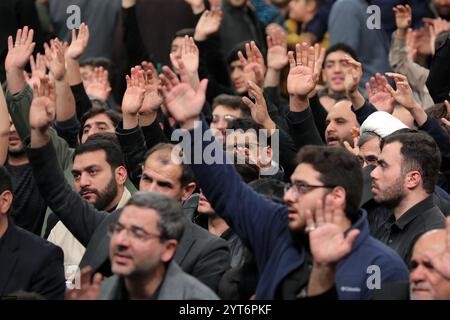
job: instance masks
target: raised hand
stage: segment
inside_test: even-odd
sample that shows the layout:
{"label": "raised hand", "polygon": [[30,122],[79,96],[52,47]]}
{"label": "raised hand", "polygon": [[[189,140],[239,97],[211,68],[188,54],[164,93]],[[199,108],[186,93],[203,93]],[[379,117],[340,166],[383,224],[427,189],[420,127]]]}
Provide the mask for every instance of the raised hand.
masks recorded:
{"label": "raised hand", "polygon": [[287,36],[285,32],[280,28],[275,28],[267,38],[267,44],[268,48],[267,59],[268,68],[280,71],[288,64],[287,47]]}
{"label": "raised hand", "polygon": [[358,89],[359,83],[361,80],[363,72],[362,71],[362,64],[353,59],[351,56],[345,54],[344,59],[349,67],[347,70],[345,77],[344,83],[347,94],[347,95],[351,95],[355,93]]}
{"label": "raised hand", "polygon": [[195,126],[194,122],[198,120],[206,98],[206,90],[208,81],[206,78],[200,82],[199,88],[195,90],[190,83],[189,77],[184,67],[183,61],[179,63],[181,83],[171,69],[166,66],[163,67],[163,71],[164,75],[160,75],[160,77],[162,84],[159,89],[163,96],[166,107],[174,119],[184,128],[191,129]]}
{"label": "raised hand", "polygon": [[102,275],[98,273],[94,275],[91,283],[91,276],[92,268],[88,266],[81,270],[81,288],[68,289],[65,294],[65,300],[97,300],[99,296],[101,287]]}
{"label": "raised hand", "polygon": [[344,141],[344,145],[347,150],[357,157],[359,157],[360,153],[360,150],[358,146],[358,142],[360,137],[360,129],[356,127],[354,127],[351,129],[351,133],[353,140],[353,147],[346,141]]}
{"label": "raised hand", "polygon": [[195,29],[194,38],[197,41],[205,41],[210,36],[215,33],[219,30],[222,19],[222,12],[219,8],[218,10],[214,10],[210,11],[207,10],[203,13],[198,22]]}
{"label": "raised hand", "polygon": [[344,210],[338,206],[331,195],[327,195],[324,206],[322,199],[317,201],[314,216],[310,209],[305,211],[305,215],[309,236],[311,252],[313,256],[314,263],[321,265],[335,265],[351,251],[353,242],[359,234],[359,230],[353,229],[345,236],[342,228],[341,223],[344,218]]}
{"label": "raised hand", "polygon": [[402,5],[398,5],[393,8],[394,14],[395,12],[395,17],[397,29],[401,30],[404,34],[406,31],[411,25],[412,21],[412,11],[410,6],[408,5],[404,6]]}
{"label": "raised hand", "polygon": [[255,42],[251,40],[251,43],[246,43],[245,46],[246,54],[247,58],[246,59],[241,51],[238,52],[238,56],[244,68],[244,76],[247,81],[251,81],[255,82],[258,86],[262,87],[264,83],[264,78],[266,69],[264,59],[262,55]]}
{"label": "raised hand", "polygon": [[269,115],[266,102],[263,94],[263,90],[259,87],[253,82],[249,81],[248,85],[249,89],[248,90],[249,96],[255,99],[256,103],[252,102],[248,97],[243,97],[242,100],[245,105],[250,109],[253,120],[257,123],[264,127],[264,128],[269,130],[276,129],[276,125],[272,120]]}
{"label": "raised hand", "polygon": [[66,54],[69,58],[76,60],[78,60],[80,57],[84,52],[85,51],[88,44],[89,38],[89,30],[88,26],[84,23],[83,22],[80,26],[78,34],[78,36],[75,29],[72,30],[72,40]]}
{"label": "raised hand", "polygon": [[47,131],[52,122],[55,118],[56,114],[56,94],[54,84],[50,80],[49,76],[44,76],[40,78],[40,84],[34,84],[33,89],[33,98],[30,109],[29,120],[30,126],[32,130],[36,130],[42,132]]}
{"label": "raised hand", "polygon": [[182,47],[181,52],[181,60],[183,63],[187,72],[190,74],[197,74],[199,65],[199,51],[192,37],[185,36]]}
{"label": "raised hand", "polygon": [[297,96],[303,99],[307,97],[310,93],[314,91],[319,78],[324,58],[325,51],[317,45],[314,47],[310,47],[305,43],[296,45],[296,58],[291,50],[288,54],[288,57],[290,66],[290,70],[287,81],[287,87],[289,94]]}
{"label": "raised hand", "polygon": [[48,68],[56,81],[62,81],[66,73],[64,54],[64,48],[62,43],[59,40],[55,39],[50,41],[50,46],[46,43],[44,43],[45,55],[45,60],[47,68]]}
{"label": "raised hand", "polygon": [[204,0],[185,0],[186,3],[190,5],[194,14],[198,14],[202,12],[205,8]]}
{"label": "raised hand", "polygon": [[395,106],[395,101],[390,93],[386,87],[388,83],[387,78],[378,73],[374,76],[376,77],[371,77],[370,84],[366,82],[366,88],[368,95],[369,101],[380,111],[384,111],[392,114]]}
{"label": "raised hand", "polygon": [[8,53],[5,60],[5,68],[6,72],[13,71],[18,71],[22,72],[34,50],[35,46],[33,39],[34,31],[26,26],[22,29],[18,29],[17,32],[15,42],[13,42],[13,37],[11,36],[8,37]]}
{"label": "raised hand", "polygon": [[163,100],[158,91],[158,87],[162,84],[159,78],[156,70],[153,64],[148,62],[143,62],[141,65],[144,71],[145,79],[145,92],[143,101],[142,106],[139,113],[156,113],[162,104]]}
{"label": "raised hand", "polygon": [[127,88],[123,97],[122,104],[122,110],[123,114],[137,115],[142,105],[144,99],[145,89],[145,83],[144,72],[138,68],[135,67],[131,69],[131,76],[126,75]]}
{"label": "raised hand", "polygon": [[109,82],[109,72],[102,67],[95,67],[92,77],[88,83],[86,83],[85,88],[87,94],[96,97],[105,101],[107,100],[109,96],[112,89]]}
{"label": "raised hand", "polygon": [[386,73],[387,76],[394,78],[397,90],[395,90],[388,84],[385,85],[386,89],[390,92],[391,96],[400,104],[409,110],[412,110],[413,108],[420,107],[415,99],[411,88],[409,84],[406,76],[400,74],[392,73]]}

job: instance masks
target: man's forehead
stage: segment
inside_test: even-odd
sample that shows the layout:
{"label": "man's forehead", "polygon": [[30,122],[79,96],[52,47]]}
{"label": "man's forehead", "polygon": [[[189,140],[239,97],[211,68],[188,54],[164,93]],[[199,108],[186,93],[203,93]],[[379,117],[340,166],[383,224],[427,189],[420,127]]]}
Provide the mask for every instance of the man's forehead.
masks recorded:
{"label": "man's forehead", "polygon": [[401,155],[400,150],[402,145],[399,141],[395,141],[394,142],[387,144],[384,145],[382,151],[381,149],[381,153],[380,158],[397,161],[400,165]]}
{"label": "man's forehead", "polygon": [[155,152],[147,158],[144,164],[143,173],[153,176],[164,177],[172,179],[178,179],[181,175],[182,170],[182,166],[171,161],[170,159],[170,155],[163,155],[159,154],[159,155]]}
{"label": "man's forehead", "polygon": [[100,166],[102,167],[106,165],[109,166],[108,162],[106,160],[106,155],[105,150],[96,150],[94,151],[86,152],[75,156],[74,160],[73,167],[74,168],[82,169],[86,167],[96,166]]}
{"label": "man's forehead", "polygon": [[311,183],[314,183],[315,181],[319,181],[320,173],[314,169],[314,168],[311,164],[307,163],[300,163],[296,168],[293,173],[291,177],[291,181],[293,182],[298,181],[303,181]]}
{"label": "man's forehead", "polygon": [[127,225],[131,225],[139,227],[146,229],[152,226],[156,227],[156,222],[159,216],[156,210],[148,208],[144,208],[132,205],[129,205],[124,207],[118,220],[119,223]]}
{"label": "man's forehead", "polygon": [[343,60],[344,55],[347,55],[347,53],[343,51],[339,50],[331,53],[325,58],[325,62],[334,61],[338,61]]}
{"label": "man's forehead", "polygon": [[106,124],[109,126],[114,126],[112,121],[106,114],[102,113],[100,114],[99,114],[87,119],[84,124],[84,126],[89,125],[93,126],[91,125],[98,123]]}
{"label": "man's forehead", "polygon": [[258,141],[258,132],[254,130],[249,130],[245,131],[237,129],[232,131],[228,134],[227,139],[230,138],[233,142],[240,141],[244,142],[245,141],[257,143]]}
{"label": "man's forehead", "polygon": [[240,116],[242,115],[242,111],[239,109],[235,109],[229,106],[220,104],[215,107],[212,113],[214,115],[228,115],[228,114],[236,116]]}

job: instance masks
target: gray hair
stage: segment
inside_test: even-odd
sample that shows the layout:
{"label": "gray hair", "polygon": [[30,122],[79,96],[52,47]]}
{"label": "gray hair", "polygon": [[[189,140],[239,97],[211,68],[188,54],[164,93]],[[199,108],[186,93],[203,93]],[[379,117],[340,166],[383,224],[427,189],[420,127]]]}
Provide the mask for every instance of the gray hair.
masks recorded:
{"label": "gray hair", "polygon": [[185,218],[180,203],[173,199],[165,195],[151,192],[136,192],[130,199],[125,206],[136,206],[142,208],[152,209],[158,212],[159,218],[157,224],[157,226],[161,234],[160,241],[174,239],[178,241],[180,240],[183,234],[185,226]]}
{"label": "gray hair", "polygon": [[362,132],[357,144],[358,148],[359,147],[363,146],[366,142],[375,138],[381,139],[380,134],[379,136],[376,132],[367,130]]}

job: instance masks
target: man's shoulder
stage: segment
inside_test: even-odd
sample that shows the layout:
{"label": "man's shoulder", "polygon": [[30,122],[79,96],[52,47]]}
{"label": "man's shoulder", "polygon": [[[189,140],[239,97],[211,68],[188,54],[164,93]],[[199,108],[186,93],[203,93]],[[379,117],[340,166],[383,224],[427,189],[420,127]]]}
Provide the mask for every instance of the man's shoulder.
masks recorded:
{"label": "man's shoulder", "polygon": [[184,272],[176,262],[172,261],[169,265],[165,279],[161,287],[159,298],[160,300],[173,299],[196,300],[217,300],[218,298],[216,294],[207,286],[194,277]]}
{"label": "man's shoulder", "polygon": [[[62,249],[46,240],[41,238],[34,234],[17,226],[12,225],[13,231],[13,235],[16,239],[20,246],[19,249],[21,254],[31,257],[34,261],[39,260],[39,261],[56,258],[63,260],[63,254]],[[28,255],[27,253],[33,253]]]}

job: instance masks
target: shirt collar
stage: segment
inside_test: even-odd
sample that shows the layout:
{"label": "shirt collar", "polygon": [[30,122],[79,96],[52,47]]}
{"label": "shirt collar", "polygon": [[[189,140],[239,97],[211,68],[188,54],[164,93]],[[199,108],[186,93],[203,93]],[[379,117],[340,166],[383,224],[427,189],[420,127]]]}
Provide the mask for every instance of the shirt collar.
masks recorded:
{"label": "shirt collar", "polygon": [[[432,208],[434,205],[432,196],[430,196],[415,205],[408,210],[398,219],[392,224],[394,224],[401,230],[402,230],[411,222],[418,216],[424,212]],[[393,216],[392,214],[391,219],[393,219],[394,215]]]}

